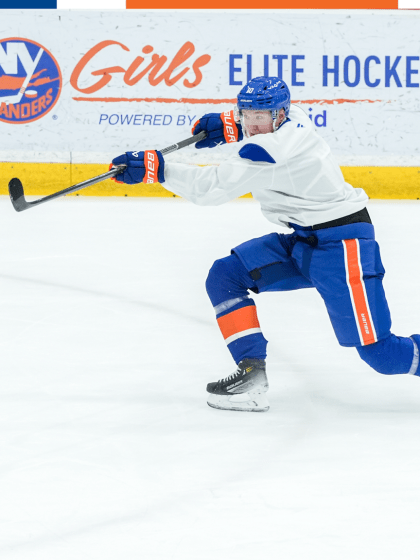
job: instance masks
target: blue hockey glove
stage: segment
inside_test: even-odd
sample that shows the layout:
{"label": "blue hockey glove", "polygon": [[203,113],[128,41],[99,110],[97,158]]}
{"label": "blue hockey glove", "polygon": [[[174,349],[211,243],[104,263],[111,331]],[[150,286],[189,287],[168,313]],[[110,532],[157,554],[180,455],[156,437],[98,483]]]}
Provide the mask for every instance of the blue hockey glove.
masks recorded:
{"label": "blue hockey glove", "polygon": [[110,167],[124,164],[127,166],[125,170],[112,179],[118,183],[130,184],[147,183],[165,183],[164,172],[164,159],[160,151],[154,150],[147,150],[136,152],[128,152],[113,159]]}
{"label": "blue hockey glove", "polygon": [[214,113],[206,114],[197,121],[192,128],[193,136],[204,130],[208,134],[206,138],[195,144],[196,149],[207,148],[213,148],[220,144],[237,142],[243,140],[243,134],[241,124],[235,122],[233,109],[220,114],[218,113]]}

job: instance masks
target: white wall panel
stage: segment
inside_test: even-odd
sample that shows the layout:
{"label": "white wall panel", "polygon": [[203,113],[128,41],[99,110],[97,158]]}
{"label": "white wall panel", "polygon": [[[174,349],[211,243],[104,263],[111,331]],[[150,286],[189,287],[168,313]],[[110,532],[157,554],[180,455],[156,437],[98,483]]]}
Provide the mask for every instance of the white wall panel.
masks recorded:
{"label": "white wall panel", "polygon": [[[283,11],[260,13],[106,11],[61,10],[44,12],[4,10],[0,23],[0,87],[0,157],[21,159],[23,152],[40,162],[43,153],[47,161],[77,152],[77,159],[100,160],[127,150],[165,146],[190,135],[191,124],[204,112],[219,112],[231,107],[231,102],[248,78],[264,74],[281,75],[291,87],[292,99],[313,116],[319,132],[329,143],[341,162],[360,162],[411,165],[420,165],[420,63],[420,12],[371,11]],[[54,56],[62,72],[62,90],[57,103],[49,113],[23,125],[6,122],[10,109],[1,99],[12,92],[3,87],[7,79],[26,75],[22,67],[14,75],[5,39],[12,37],[37,42]],[[228,150],[198,152],[191,149],[176,157],[209,161],[223,157]],[[22,100],[28,104],[36,95],[36,86],[30,86],[32,98]],[[182,48],[186,51],[176,65],[173,60]],[[153,63],[157,59],[163,64],[155,73]],[[96,48],[97,53],[88,61],[86,55]],[[101,80],[109,82],[100,87],[94,87]],[[109,80],[103,75],[107,68]]]}

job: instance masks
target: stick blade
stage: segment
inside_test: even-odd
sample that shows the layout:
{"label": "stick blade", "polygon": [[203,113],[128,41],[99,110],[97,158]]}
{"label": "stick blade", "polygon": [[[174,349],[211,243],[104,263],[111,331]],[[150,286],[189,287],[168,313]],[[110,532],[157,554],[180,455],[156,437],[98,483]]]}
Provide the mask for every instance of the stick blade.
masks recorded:
{"label": "stick blade", "polygon": [[9,183],[9,192],[10,198],[15,210],[19,212],[26,209],[30,205],[26,201],[24,197],[24,191],[23,186],[21,182],[18,178],[13,178]]}

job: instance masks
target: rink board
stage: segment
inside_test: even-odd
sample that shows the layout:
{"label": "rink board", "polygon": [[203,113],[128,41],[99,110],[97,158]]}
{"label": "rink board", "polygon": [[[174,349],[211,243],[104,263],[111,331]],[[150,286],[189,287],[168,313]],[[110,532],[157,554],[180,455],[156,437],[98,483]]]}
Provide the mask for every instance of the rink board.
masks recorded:
{"label": "rink board", "polygon": [[[22,182],[28,195],[46,195],[52,193],[106,172],[110,166],[103,164],[22,163],[0,163],[0,195],[8,194],[8,181],[14,177],[18,177]],[[381,199],[420,199],[420,167],[389,167],[345,166],[341,168],[346,182],[357,188],[363,188],[370,198]],[[107,180],[80,191],[75,195],[96,196],[162,197],[174,197],[175,195],[159,184],[151,185],[142,184],[136,185],[126,185]]]}
{"label": "rink board", "polygon": [[[420,125],[420,56],[418,50],[420,11],[410,10],[281,10],[232,13],[193,11],[104,10],[100,12],[77,10],[3,10],[0,38],[0,193],[6,194],[8,181],[15,176],[21,178],[28,194],[43,195],[60,190],[107,171],[106,163],[125,151],[164,148],[191,136],[191,126],[205,113],[231,110],[241,89],[252,77],[275,74],[290,84],[293,103],[298,104],[311,119],[317,132],[328,144],[347,181],[355,187],[363,187],[371,198],[420,199],[420,145],[417,138]],[[192,146],[169,155],[167,160],[193,164],[218,164],[232,154],[238,146],[232,145],[210,150],[195,150]],[[126,196],[174,196],[162,187],[127,187],[108,181],[79,192],[83,195]]]}
{"label": "rink board", "polygon": [[[190,136],[192,126],[203,114],[231,110],[242,87],[252,78],[264,75],[278,76],[289,84],[293,103],[300,105],[312,121],[318,133],[329,145],[340,166],[420,166],[420,153],[417,132],[420,128],[420,58],[418,50],[419,11],[355,10],[312,11],[286,10],[229,13],[105,10],[99,14],[88,10],[48,10],[42,11],[4,10],[0,41],[0,161],[105,163],[125,151],[165,147]],[[194,157],[193,151],[183,150],[192,163],[210,163],[211,153]],[[64,155],[60,160],[40,157],[51,150]],[[19,159],[8,159],[1,154],[8,150],[21,153]],[[111,159],[93,158],[92,153],[111,154]],[[39,159],[28,159],[28,152],[39,151]],[[74,158],[76,152],[85,154],[85,160]],[[372,160],[383,157],[380,164]],[[344,161],[351,156],[356,162]]]}

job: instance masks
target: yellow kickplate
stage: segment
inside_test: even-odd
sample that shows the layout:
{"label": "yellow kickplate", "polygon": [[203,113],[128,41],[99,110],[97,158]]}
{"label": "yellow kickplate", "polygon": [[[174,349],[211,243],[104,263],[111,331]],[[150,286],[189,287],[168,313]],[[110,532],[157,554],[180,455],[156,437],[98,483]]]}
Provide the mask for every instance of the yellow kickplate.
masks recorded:
{"label": "yellow kickplate", "polygon": [[[11,178],[17,177],[21,180],[27,195],[44,196],[58,191],[106,172],[110,166],[103,164],[71,164],[49,163],[10,163],[0,162],[0,195],[8,194],[8,184]],[[346,182],[357,188],[363,188],[370,198],[385,199],[420,199],[420,167],[341,167]],[[174,197],[175,195],[159,184],[152,184],[126,185],[107,180],[82,190],[77,193],[82,196],[119,196],[142,197]],[[246,199],[251,195],[245,195]]]}
{"label": "yellow kickplate", "polygon": [[371,199],[420,199],[420,167],[360,167],[341,167],[346,182],[357,188],[363,188]]}
{"label": "yellow kickplate", "polygon": [[70,186],[71,176],[70,164],[44,163],[6,163],[0,162],[0,194],[8,194],[8,184],[11,179],[16,177],[20,179],[25,189],[25,194],[32,195],[45,195],[65,188]]}
{"label": "yellow kickplate", "polygon": [[[48,163],[0,163],[0,194],[8,194],[8,182],[15,177],[20,179],[24,187],[25,195],[32,195],[43,196],[48,195],[109,171],[109,165],[99,164],[70,164]],[[147,185],[143,184],[135,185],[127,185],[116,183],[110,180],[106,180],[81,190],[68,197],[77,195],[86,196],[117,196],[160,197],[171,197],[175,196],[159,184]]]}

